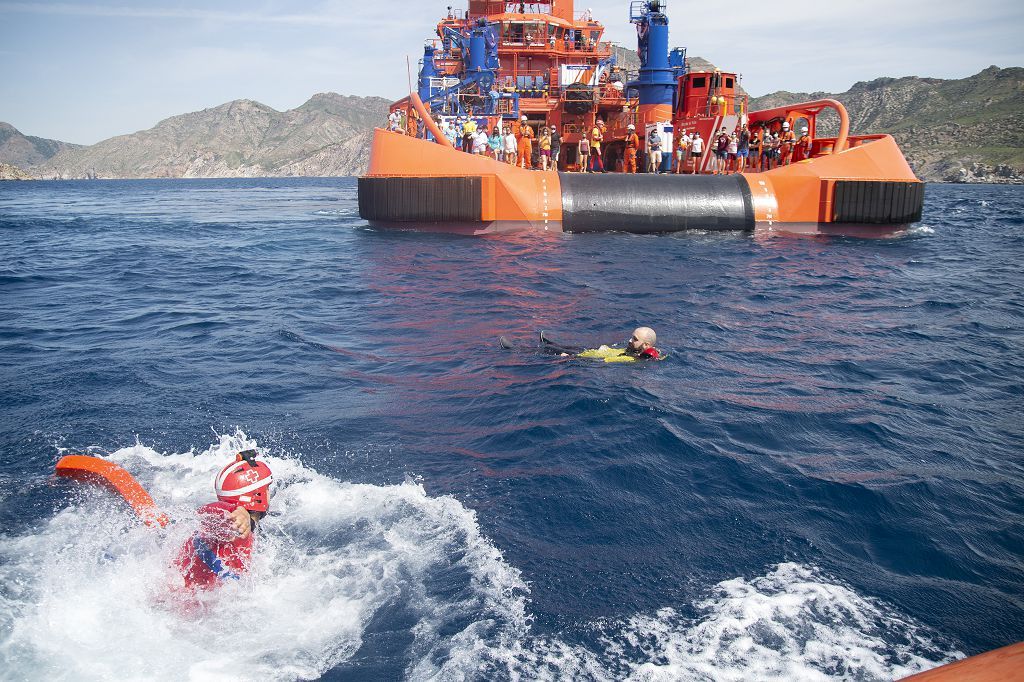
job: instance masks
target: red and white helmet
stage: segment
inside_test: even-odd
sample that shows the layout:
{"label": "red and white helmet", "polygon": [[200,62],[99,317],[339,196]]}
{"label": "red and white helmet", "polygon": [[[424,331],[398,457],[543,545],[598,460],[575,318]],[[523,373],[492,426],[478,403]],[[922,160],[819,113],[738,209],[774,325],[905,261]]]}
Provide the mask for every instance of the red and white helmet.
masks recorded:
{"label": "red and white helmet", "polygon": [[236,455],[236,460],[223,468],[216,478],[215,489],[218,500],[237,504],[251,512],[265,512],[269,510],[270,495],[269,486],[273,479],[271,471],[265,463],[256,460],[257,450],[247,450]]}

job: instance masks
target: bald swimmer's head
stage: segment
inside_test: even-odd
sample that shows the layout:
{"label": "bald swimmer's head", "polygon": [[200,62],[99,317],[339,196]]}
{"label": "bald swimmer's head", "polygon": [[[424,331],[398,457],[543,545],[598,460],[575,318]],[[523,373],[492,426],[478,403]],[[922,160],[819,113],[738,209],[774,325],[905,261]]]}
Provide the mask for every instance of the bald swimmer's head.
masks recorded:
{"label": "bald swimmer's head", "polygon": [[652,328],[646,327],[640,327],[635,329],[629,341],[629,348],[635,352],[639,352],[654,346],[657,340],[656,333]]}

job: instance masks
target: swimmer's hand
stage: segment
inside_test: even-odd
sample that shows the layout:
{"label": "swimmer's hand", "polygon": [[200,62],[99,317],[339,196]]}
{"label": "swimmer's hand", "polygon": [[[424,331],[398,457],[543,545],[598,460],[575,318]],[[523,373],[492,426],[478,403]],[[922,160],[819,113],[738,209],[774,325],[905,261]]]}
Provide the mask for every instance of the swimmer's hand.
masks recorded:
{"label": "swimmer's hand", "polygon": [[243,506],[238,506],[232,511],[228,513],[227,518],[230,526],[237,534],[240,538],[244,539],[251,535],[251,520],[248,512]]}

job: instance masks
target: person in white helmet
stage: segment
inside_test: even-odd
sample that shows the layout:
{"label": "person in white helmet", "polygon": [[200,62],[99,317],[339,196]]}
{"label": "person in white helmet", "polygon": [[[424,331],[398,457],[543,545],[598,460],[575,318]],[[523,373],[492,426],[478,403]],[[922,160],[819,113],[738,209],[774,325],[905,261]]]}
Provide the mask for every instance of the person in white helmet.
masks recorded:
{"label": "person in white helmet", "polygon": [[228,580],[237,580],[248,568],[253,546],[253,532],[270,507],[270,487],[273,477],[269,467],[255,458],[259,455],[255,449],[237,453],[235,460],[223,468],[215,479],[215,489],[218,501],[201,507],[197,513],[200,519],[200,529],[187,540],[179,552],[174,564],[180,570],[186,589],[208,589]]}
{"label": "person in white helmet", "polygon": [[800,135],[796,141],[794,149],[794,160],[797,161],[807,160],[812,140],[809,135],[807,126],[800,129]]}
{"label": "person in white helmet", "polygon": [[524,114],[521,119],[517,141],[518,154],[517,165],[523,168],[529,169],[533,169],[532,151],[533,153],[533,141],[535,137],[533,129],[529,126],[527,117]]}
{"label": "person in white helmet", "polygon": [[785,166],[791,164],[793,149],[796,141],[796,137],[790,126],[790,122],[786,121],[782,123],[782,133],[780,137],[780,149],[781,165]]}
{"label": "person in white helmet", "polygon": [[631,123],[627,127],[628,132],[625,139],[624,163],[623,172],[637,174],[637,151],[640,144],[635,125]]}

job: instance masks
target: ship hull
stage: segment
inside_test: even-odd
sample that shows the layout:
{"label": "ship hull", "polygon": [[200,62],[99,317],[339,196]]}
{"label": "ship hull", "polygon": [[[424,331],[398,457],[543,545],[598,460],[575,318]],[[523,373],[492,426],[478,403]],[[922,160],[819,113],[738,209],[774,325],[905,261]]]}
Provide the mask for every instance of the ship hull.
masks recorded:
{"label": "ship hull", "polygon": [[430,141],[378,129],[374,135],[369,171],[359,179],[359,215],[375,227],[481,234],[506,231],[634,232],[661,233],[688,230],[752,230],[833,231],[843,227],[870,226],[874,228],[897,229],[920,220],[924,192],[891,135],[875,136],[841,151],[811,158],[765,172],[722,175],[585,174],[527,170]]}

